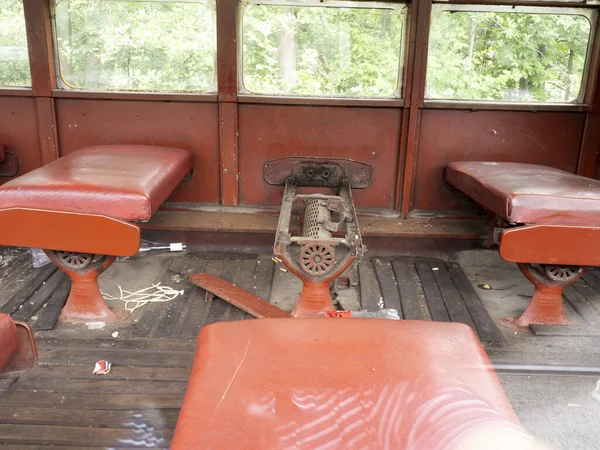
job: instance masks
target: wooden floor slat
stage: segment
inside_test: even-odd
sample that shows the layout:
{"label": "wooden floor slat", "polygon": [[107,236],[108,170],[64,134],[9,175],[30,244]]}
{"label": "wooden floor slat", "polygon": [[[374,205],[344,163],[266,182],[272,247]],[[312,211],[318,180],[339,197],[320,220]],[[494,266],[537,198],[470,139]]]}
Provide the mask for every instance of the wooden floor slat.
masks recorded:
{"label": "wooden floor slat", "polygon": [[72,393],[20,391],[0,392],[0,405],[7,407],[20,408],[25,406],[50,407],[60,407],[60,409],[75,409],[104,410],[119,409],[123,410],[138,409],[180,409],[183,401],[183,394],[137,394],[121,393],[117,395],[106,395],[102,393]]}
{"label": "wooden floor slat", "polygon": [[158,447],[168,447],[173,435],[173,430],[162,430],[145,427],[128,429],[116,428],[102,428],[94,429],[92,434],[88,428],[79,427],[11,424],[0,424],[0,435],[5,443],[36,443],[43,442],[47,444],[71,446],[83,445],[92,446],[104,446],[111,447],[115,442],[123,448]]}
{"label": "wooden floor slat", "polygon": [[38,360],[40,364],[48,365],[53,364],[59,365],[68,364],[88,364],[92,365],[97,361],[103,359],[110,360],[114,366],[127,366],[166,367],[190,367],[193,360],[194,352],[155,352],[149,351],[127,352],[122,352],[118,350],[100,349],[93,348],[87,349],[66,349],[40,349]]}
{"label": "wooden floor slat", "polygon": [[374,258],[372,261],[381,291],[384,303],[386,308],[397,310],[400,318],[403,318],[403,314],[397,282],[392,269],[391,263],[388,261],[384,261],[378,258]]}
{"label": "wooden floor slat", "polygon": [[404,318],[408,320],[430,320],[431,317],[425,296],[414,264],[414,260],[406,258],[398,259],[392,261],[392,265],[398,284]]}
{"label": "wooden floor slat", "polygon": [[416,260],[415,264],[429,307],[432,319],[435,321],[439,321],[446,322],[450,321],[450,317],[446,308],[443,298],[431,269],[429,261],[425,260]]}
{"label": "wooden floor slat", "polygon": [[17,408],[0,406],[0,423],[12,424],[47,425],[74,427],[113,428],[129,428],[134,421],[141,422],[158,429],[174,429],[180,411],[174,409],[118,410],[82,410],[76,413],[71,410],[54,407],[21,407]]}

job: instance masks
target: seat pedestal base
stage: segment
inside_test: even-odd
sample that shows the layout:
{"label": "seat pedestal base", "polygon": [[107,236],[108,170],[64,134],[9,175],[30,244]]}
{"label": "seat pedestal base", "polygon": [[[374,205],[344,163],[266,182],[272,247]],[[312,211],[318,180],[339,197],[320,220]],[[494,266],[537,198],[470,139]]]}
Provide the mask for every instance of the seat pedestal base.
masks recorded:
{"label": "seat pedestal base", "polygon": [[526,309],[520,317],[504,317],[500,319],[500,323],[504,326],[512,330],[530,332],[529,325],[533,324],[556,325],[564,325],[569,323],[564,314],[562,294],[564,289],[574,283],[583,276],[583,270],[566,281],[554,281],[541,274],[529,264],[518,264],[519,269],[528,280],[534,284],[535,290],[532,299]]}
{"label": "seat pedestal base", "polygon": [[54,252],[46,251],[47,255],[58,267],[62,271],[70,277],[72,283],[70,293],[66,303],[62,310],[59,320],[72,323],[91,322],[114,322],[124,320],[129,316],[129,312],[125,310],[111,310],[106,303],[100,292],[97,280],[98,276],[106,270],[115,260],[115,256],[106,256],[96,255],[97,260],[87,267],[80,269],[74,269],[66,267],[56,255]]}

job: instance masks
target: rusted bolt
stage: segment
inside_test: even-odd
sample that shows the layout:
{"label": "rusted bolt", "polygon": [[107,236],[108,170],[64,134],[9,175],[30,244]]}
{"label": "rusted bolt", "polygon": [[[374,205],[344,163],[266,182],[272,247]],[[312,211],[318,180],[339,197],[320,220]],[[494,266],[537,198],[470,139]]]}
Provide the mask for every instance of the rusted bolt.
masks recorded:
{"label": "rusted bolt", "polygon": [[314,175],[314,173],[312,169],[308,169],[306,172],[306,176],[310,178],[312,178]]}
{"label": "rusted bolt", "polygon": [[328,178],[330,176],[330,172],[328,170],[324,170],[322,173],[323,178]]}

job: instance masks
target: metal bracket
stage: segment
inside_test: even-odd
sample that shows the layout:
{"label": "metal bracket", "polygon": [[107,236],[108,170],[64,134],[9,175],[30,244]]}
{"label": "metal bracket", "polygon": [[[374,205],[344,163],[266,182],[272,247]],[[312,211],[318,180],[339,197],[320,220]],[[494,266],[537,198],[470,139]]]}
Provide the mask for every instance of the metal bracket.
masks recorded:
{"label": "metal bracket", "polygon": [[284,157],[266,161],[263,167],[263,178],[268,185],[282,186],[286,184],[286,179],[291,178],[296,186],[337,188],[341,186],[343,181],[347,180],[351,188],[362,189],[369,187],[372,180],[372,168],[368,165],[351,159],[343,158],[297,157]]}

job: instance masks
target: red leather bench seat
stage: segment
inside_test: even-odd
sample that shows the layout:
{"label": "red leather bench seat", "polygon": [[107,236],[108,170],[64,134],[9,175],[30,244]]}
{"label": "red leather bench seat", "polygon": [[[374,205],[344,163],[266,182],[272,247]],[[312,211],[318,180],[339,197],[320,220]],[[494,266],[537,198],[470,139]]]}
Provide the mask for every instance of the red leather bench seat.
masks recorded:
{"label": "red leather bench seat", "polygon": [[371,319],[264,319],[213,324],[201,331],[191,375],[171,449],[317,449],[362,449],[451,448],[450,442],[474,424],[505,423],[518,428],[518,422],[486,355],[471,329],[463,324],[416,321],[394,321]]}
{"label": "red leather bench seat", "polygon": [[139,145],[91,146],[74,152],[0,186],[0,209],[23,208],[100,215],[128,221],[148,221],[152,214],[172,192],[193,166],[192,154],[181,149]]}
{"label": "red leather bench seat", "polygon": [[600,181],[587,178],[545,166],[528,164],[496,162],[454,162],[447,166],[445,174],[446,181],[511,224],[537,224],[595,226],[600,225]]}

